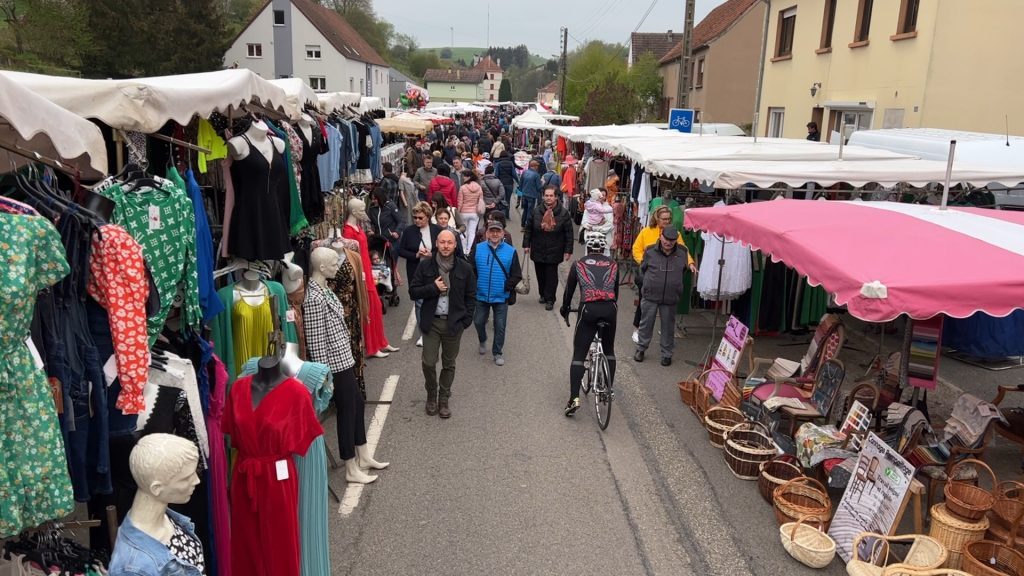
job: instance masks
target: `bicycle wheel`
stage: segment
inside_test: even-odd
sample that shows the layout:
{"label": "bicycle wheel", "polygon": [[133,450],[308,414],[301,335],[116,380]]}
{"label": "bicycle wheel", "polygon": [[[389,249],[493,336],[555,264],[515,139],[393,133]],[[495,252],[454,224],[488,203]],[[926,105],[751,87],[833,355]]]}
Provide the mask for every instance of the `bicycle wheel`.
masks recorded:
{"label": "bicycle wheel", "polygon": [[595,408],[599,426],[604,431],[607,427],[610,419],[611,407],[613,396],[610,379],[610,375],[606,357],[602,354],[596,356],[594,360],[595,376],[594,382],[595,400]]}

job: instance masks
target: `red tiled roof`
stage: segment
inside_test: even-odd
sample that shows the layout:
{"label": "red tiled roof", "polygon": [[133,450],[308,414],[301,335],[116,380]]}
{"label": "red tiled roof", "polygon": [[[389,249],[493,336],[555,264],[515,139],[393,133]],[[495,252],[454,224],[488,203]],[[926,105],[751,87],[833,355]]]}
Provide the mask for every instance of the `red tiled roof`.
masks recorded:
{"label": "red tiled roof", "polygon": [[[708,44],[723,34],[759,0],[727,0],[709,13],[693,30],[691,44],[694,51]],[[680,58],[682,51],[682,40],[663,56],[659,63],[664,64]]]}
{"label": "red tiled roof", "polygon": [[682,34],[670,31],[663,33],[659,32],[655,33],[634,33],[631,35],[632,57],[632,63],[635,63],[644,53],[649,52],[653,54],[656,60],[660,60],[674,45],[680,41]]}
{"label": "red tiled roof", "polygon": [[468,69],[450,68],[448,69],[430,69],[426,70],[423,79],[424,83],[429,82],[445,82],[457,84],[480,84],[485,78],[485,71],[478,69]]}
{"label": "red tiled roof", "polygon": [[473,67],[475,69],[490,73],[490,72],[499,73],[503,73],[503,69],[493,60],[489,56],[485,56],[477,65]]}
{"label": "red tiled roof", "polygon": [[554,80],[547,85],[539,89],[538,92],[543,93],[550,93],[557,94],[559,91],[559,84],[558,80]]}
{"label": "red tiled roof", "polygon": [[311,0],[290,0],[332,45],[345,58],[375,65],[386,67],[390,66],[339,13],[334,10],[322,6]]}

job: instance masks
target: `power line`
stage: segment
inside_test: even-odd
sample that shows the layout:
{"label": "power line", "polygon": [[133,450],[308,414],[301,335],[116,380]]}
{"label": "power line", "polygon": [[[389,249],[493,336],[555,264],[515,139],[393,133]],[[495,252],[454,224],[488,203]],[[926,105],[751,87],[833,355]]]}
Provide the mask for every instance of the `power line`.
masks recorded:
{"label": "power line", "polygon": [[596,13],[597,17],[590,25],[582,28],[581,35],[585,35],[596,28],[613,9],[616,8],[616,2],[613,0],[601,10]]}
{"label": "power line", "polygon": [[579,24],[579,28],[583,31],[582,34],[585,34],[596,26],[608,11],[612,7],[616,4],[616,0],[608,0],[603,6],[589,13],[589,17],[582,20]]}

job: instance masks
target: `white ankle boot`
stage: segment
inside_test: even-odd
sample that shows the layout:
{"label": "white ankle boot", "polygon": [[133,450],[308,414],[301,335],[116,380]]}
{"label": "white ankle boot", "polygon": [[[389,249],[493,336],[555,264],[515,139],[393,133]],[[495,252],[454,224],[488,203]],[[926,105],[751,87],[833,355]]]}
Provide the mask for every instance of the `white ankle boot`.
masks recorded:
{"label": "white ankle boot", "polygon": [[346,481],[350,483],[367,484],[374,482],[377,478],[377,475],[369,475],[360,468],[358,464],[357,458],[352,458],[344,461],[346,470],[345,477]]}
{"label": "white ankle boot", "polygon": [[356,459],[359,464],[359,467],[364,469],[383,470],[389,466],[389,462],[381,462],[374,460],[369,451],[368,447],[365,443],[364,445],[356,446],[355,448],[357,456]]}

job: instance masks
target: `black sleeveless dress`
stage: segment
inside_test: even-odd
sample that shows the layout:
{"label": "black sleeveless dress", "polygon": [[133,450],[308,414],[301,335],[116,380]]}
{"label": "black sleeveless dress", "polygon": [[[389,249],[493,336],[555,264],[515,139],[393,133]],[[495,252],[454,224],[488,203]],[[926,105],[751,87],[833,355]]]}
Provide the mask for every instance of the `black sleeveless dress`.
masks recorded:
{"label": "black sleeveless dress", "polygon": [[290,189],[288,183],[288,171],[284,156],[272,144],[272,157],[270,163],[244,134],[243,137],[251,150],[244,159],[233,162],[230,169],[235,195],[234,205],[231,216],[229,243],[229,254],[248,260],[280,260],[291,248],[289,238],[290,206]]}
{"label": "black sleeveless dress", "polygon": [[324,215],[324,194],[321,190],[320,179],[317,160],[318,156],[326,152],[323,137],[318,125],[312,125],[311,142],[307,140],[302,130],[297,128],[295,130],[303,145],[302,158],[300,164],[302,176],[300,182],[300,195],[303,212],[310,225],[316,225],[323,221]]}

